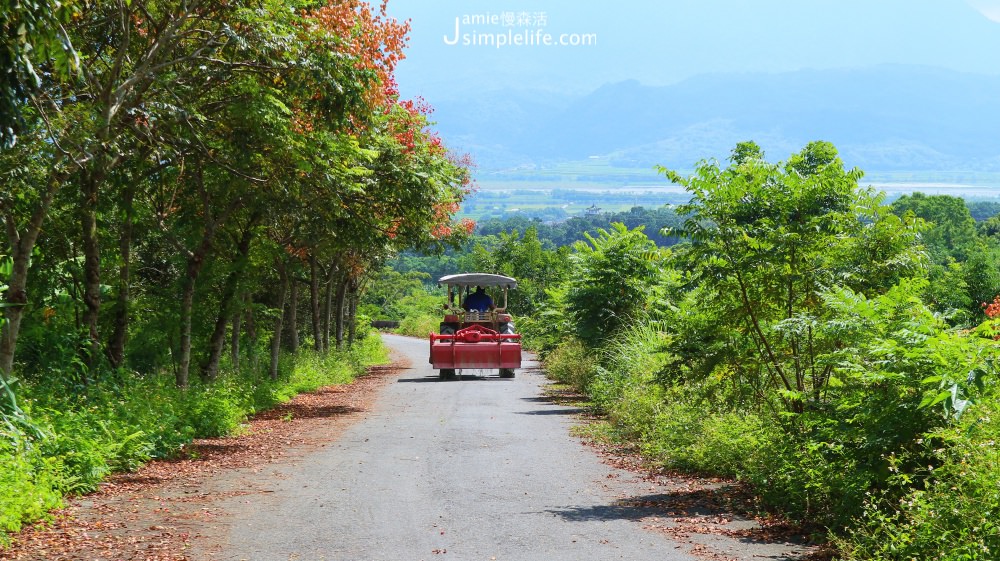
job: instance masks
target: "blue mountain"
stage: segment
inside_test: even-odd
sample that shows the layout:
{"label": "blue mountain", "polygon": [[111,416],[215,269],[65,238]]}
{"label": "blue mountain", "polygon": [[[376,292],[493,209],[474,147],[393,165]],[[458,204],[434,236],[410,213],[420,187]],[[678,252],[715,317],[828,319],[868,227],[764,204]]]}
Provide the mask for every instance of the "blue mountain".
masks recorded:
{"label": "blue mountain", "polygon": [[719,74],[698,76],[673,85],[654,87],[631,81],[608,84],[584,96],[570,96],[546,91],[500,90],[461,99],[436,101],[438,128],[454,147],[472,153],[484,169],[495,170],[581,160],[596,156],[609,158],[615,166],[647,168],[657,164],[686,170],[701,158],[724,158],[738,141],[753,139],[763,146],[771,159],[783,159],[811,140],[828,140],[836,144],[847,164],[873,172],[1000,171],[1000,76],[971,74],[920,66],[886,65],[862,69],[808,70],[779,74]]}

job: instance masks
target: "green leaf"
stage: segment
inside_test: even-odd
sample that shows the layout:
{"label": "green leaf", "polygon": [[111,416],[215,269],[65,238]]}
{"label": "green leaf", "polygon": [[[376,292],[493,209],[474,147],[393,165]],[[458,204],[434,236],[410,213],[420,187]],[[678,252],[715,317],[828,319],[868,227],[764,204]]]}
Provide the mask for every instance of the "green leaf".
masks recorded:
{"label": "green leaf", "polygon": [[952,397],[952,392],[949,390],[943,390],[936,394],[929,394],[924,397],[919,406],[922,409],[935,406]]}

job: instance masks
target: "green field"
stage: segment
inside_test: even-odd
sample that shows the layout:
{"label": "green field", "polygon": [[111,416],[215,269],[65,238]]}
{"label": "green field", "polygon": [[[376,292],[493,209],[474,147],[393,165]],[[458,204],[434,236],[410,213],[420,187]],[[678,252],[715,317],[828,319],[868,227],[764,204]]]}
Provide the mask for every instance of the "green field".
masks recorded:
{"label": "green field", "polygon": [[[466,200],[460,216],[480,220],[495,217],[499,218],[519,214],[554,221],[596,212],[622,212],[636,206],[651,208],[686,202],[687,196],[683,189],[671,183],[653,168],[632,168],[615,166],[607,157],[596,157],[585,160],[503,170],[483,170],[478,173],[476,192]],[[861,183],[886,192],[890,199],[906,193],[946,194],[972,200],[997,200],[1000,196],[1000,173],[955,171],[892,171],[866,174]],[[689,172],[679,170],[683,175]]]}
{"label": "green field", "polygon": [[492,217],[503,217],[519,213],[548,220],[557,220],[592,213],[625,211],[637,206],[651,208],[684,202],[687,197],[681,190],[661,190],[653,192],[641,192],[625,190],[597,189],[563,189],[541,190],[537,186],[533,188],[513,189],[482,189],[467,199],[462,209],[462,216],[480,220]]}

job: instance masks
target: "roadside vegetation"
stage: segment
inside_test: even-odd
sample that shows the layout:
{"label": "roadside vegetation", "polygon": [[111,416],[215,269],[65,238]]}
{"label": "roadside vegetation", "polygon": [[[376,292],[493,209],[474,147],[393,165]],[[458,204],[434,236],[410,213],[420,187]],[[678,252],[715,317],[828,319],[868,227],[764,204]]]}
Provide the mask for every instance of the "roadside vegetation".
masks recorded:
{"label": "roadside vegetation", "polygon": [[290,400],[294,396],[328,386],[351,383],[367,366],[386,362],[387,356],[379,338],[366,329],[364,337],[352,349],[323,354],[308,350],[282,356],[277,379],[262,377],[260,370],[249,367],[239,371],[226,367],[226,374],[214,382],[193,381],[189,388],[178,388],[168,376],[137,376],[125,373],[103,376],[86,387],[77,387],[68,392],[64,380],[50,380],[22,385],[19,393],[20,417],[4,431],[0,457],[0,528],[5,534],[17,532],[24,523],[46,518],[50,510],[62,506],[64,496],[91,493],[110,473],[136,470],[150,460],[184,456],[193,439],[221,437],[238,433],[249,416]]}
{"label": "roadside vegetation", "polygon": [[0,24],[15,39],[0,48],[0,299],[0,538],[42,517],[66,495],[92,490],[109,472],[134,469],[149,459],[180,455],[194,438],[232,434],[248,415],[323,385],[348,382],[368,364],[385,359],[358,308],[358,298],[384,263],[403,248],[442,248],[464,238],[472,224],[454,219],[461,202],[471,191],[468,157],[451,154],[429,126],[427,104],[400,98],[392,75],[405,46],[409,25],[386,16],[385,6],[359,1],[200,0],[182,4],[153,0],[69,2],[4,3]]}
{"label": "roadside vegetation", "polygon": [[471,250],[455,262],[458,269],[508,274],[519,278],[518,327],[544,359],[549,376],[585,392],[609,420],[615,437],[637,444],[651,461],[668,468],[730,477],[749,483],[765,506],[826,531],[844,560],[990,560],[1000,558],[1000,538],[995,515],[1000,509],[1000,424],[996,362],[1000,316],[1000,251],[995,217],[980,211],[979,224],[960,198],[912,194],[887,205],[882,194],[861,185],[862,172],[845,167],[832,144],[815,141],[783,162],[771,163],[754,143],[740,143],[726,163],[702,162],[690,177],[662,170],[667,177],[686,188],[691,200],[675,209],[680,224],[663,233],[681,241],[668,247],[655,245],[643,229],[612,223],[568,247],[539,239],[537,227],[473,238]]}

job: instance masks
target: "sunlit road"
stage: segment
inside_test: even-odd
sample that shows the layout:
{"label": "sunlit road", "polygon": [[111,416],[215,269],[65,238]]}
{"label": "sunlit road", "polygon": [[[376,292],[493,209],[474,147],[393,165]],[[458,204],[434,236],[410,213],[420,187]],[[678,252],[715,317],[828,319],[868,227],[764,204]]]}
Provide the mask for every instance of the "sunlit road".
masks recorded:
{"label": "sunlit road", "polygon": [[303,560],[412,560],[429,559],[524,561],[628,559],[665,561],[692,559],[665,536],[642,529],[642,523],[623,515],[611,491],[603,485],[612,469],[568,433],[575,410],[540,399],[543,377],[528,362],[513,380],[499,378],[495,372],[442,382],[427,364],[427,341],[386,335],[385,341],[413,365],[383,391],[372,414],[348,429],[336,441],[260,483],[265,489],[246,500],[232,502],[228,544],[213,559],[266,561]]}

